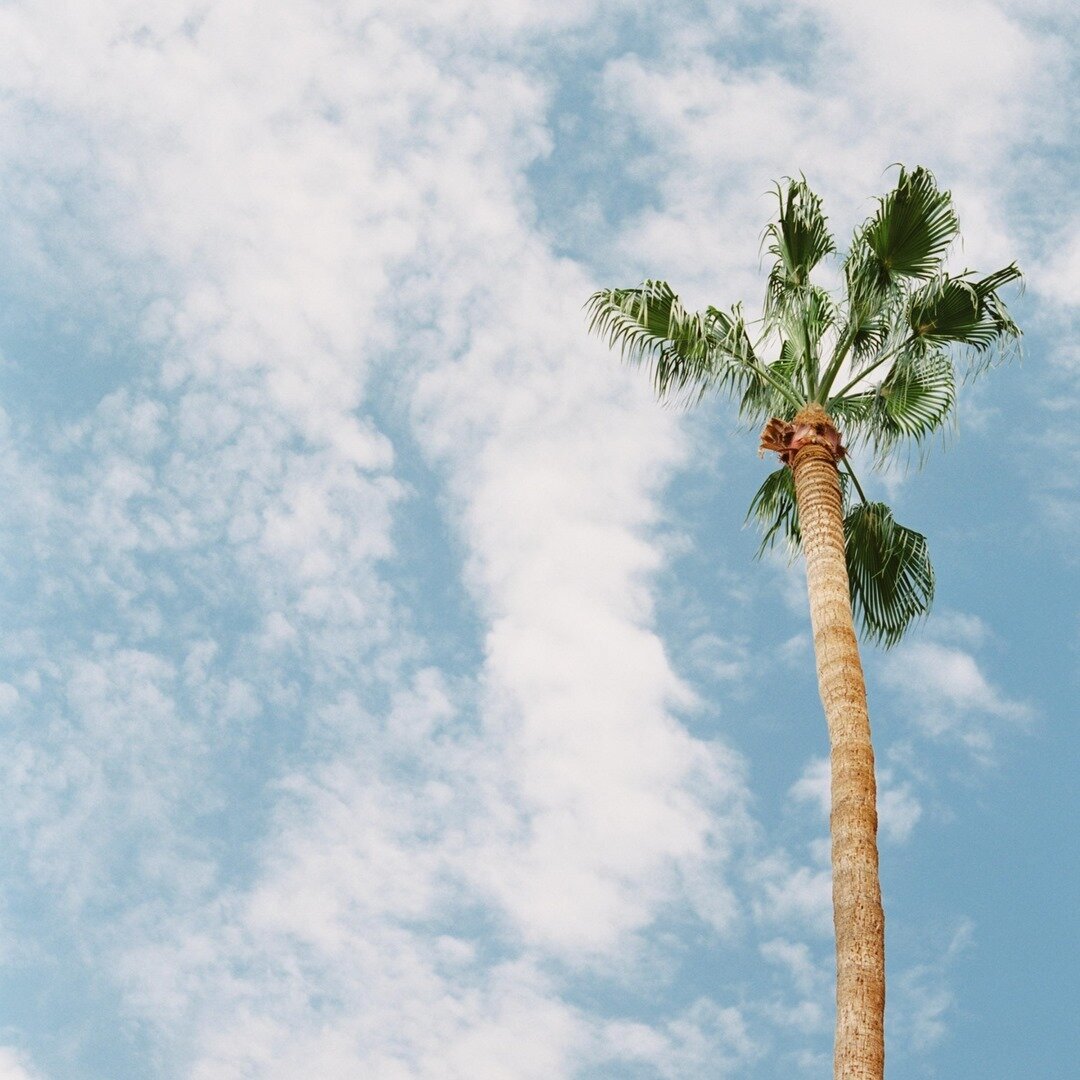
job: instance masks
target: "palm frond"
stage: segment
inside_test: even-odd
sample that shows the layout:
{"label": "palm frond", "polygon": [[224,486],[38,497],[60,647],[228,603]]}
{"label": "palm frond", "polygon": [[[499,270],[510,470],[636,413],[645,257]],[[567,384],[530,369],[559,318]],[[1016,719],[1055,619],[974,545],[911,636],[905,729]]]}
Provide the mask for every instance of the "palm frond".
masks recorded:
{"label": "palm frond", "polygon": [[945,427],[955,405],[956,387],[952,362],[940,349],[922,347],[909,349],[900,353],[886,376],[876,388],[829,401],[828,409],[838,420],[842,418],[850,437],[873,446],[880,464],[902,443],[919,444]]}
{"label": "palm frond", "polygon": [[873,436],[879,458],[884,458],[898,444],[905,439],[921,442],[942,428],[954,408],[956,391],[953,367],[948,357],[936,351],[920,354],[902,353],[877,392],[881,402],[880,421]]}
{"label": "palm frond", "polygon": [[739,313],[729,316],[711,309],[705,313],[688,313],[666,282],[650,280],[635,288],[601,290],[591,296],[586,305],[590,330],[604,338],[612,348],[617,348],[626,362],[651,366],[655,390],[659,397],[699,397],[709,388],[742,390],[754,354]]}
{"label": "palm frond", "polygon": [[1005,285],[1015,282],[1022,282],[1023,276],[1017,264],[1014,262],[982,279],[975,283],[975,287],[981,298],[987,299]]}
{"label": "palm frond", "polygon": [[[751,425],[759,424],[774,416],[789,421],[797,411],[790,401],[780,394],[773,385],[761,379],[747,381],[739,406],[740,415]],[[776,381],[789,387],[793,392],[797,392],[795,383],[802,358],[788,341],[782,342],[780,358],[766,368]]]}
{"label": "palm frond", "polygon": [[784,286],[783,302],[766,318],[766,322],[778,331],[785,346],[796,359],[797,365],[791,376],[792,386],[798,384],[800,393],[808,398],[812,396],[819,376],[820,350],[824,335],[836,324],[837,312],[835,301],[828,291],[816,285],[808,284],[800,287]]}
{"label": "palm frond", "polygon": [[792,471],[785,465],[768,475],[751,502],[746,519],[756,521],[763,531],[763,537],[756,556],[760,556],[779,541],[786,541],[789,552],[793,554],[797,550],[801,540]]}
{"label": "palm frond", "polygon": [[870,361],[884,349],[889,338],[891,328],[890,323],[879,311],[855,322],[852,331],[851,360],[853,371]]}
{"label": "palm frond", "polygon": [[[869,247],[864,239],[857,234],[843,264],[845,295],[837,318],[840,328],[838,340],[853,371],[869,366],[882,353],[892,347],[899,316],[903,314],[903,289]],[[835,358],[828,370],[833,379],[840,372]]]}
{"label": "palm frond", "polygon": [[924,536],[896,522],[889,507],[880,502],[860,503],[849,511],[844,520],[846,558],[853,610],[866,638],[887,648],[897,643],[913,621],[926,615],[930,611],[935,589],[935,578]]}
{"label": "palm frond", "polygon": [[827,406],[827,411],[839,428],[845,432],[848,438],[861,435],[866,424],[870,421],[878,407],[876,389],[829,399]]}
{"label": "palm frond", "polygon": [[975,357],[977,366],[984,366],[992,361],[996,354],[1006,355],[1009,346],[1019,339],[1020,333],[998,291],[1003,286],[1021,279],[1021,273],[1014,263],[981,279],[972,280],[965,274],[954,276],[943,274],[933,279],[911,295],[908,305],[906,320],[913,336],[926,343],[938,345],[959,344],[967,347]]}
{"label": "palm frond", "polygon": [[586,305],[589,317],[589,330],[605,338],[610,346],[618,349],[626,362],[651,364],[656,392],[661,397],[692,387],[700,387],[707,382],[711,370],[709,333],[704,320],[685,311],[676,295],[666,282],[649,280],[636,288],[602,290],[592,295]]}
{"label": "palm frond", "polygon": [[779,209],[778,219],[767,226],[765,232],[769,252],[776,260],[769,273],[763,314],[766,327],[778,331],[801,355],[800,381],[802,394],[811,396],[817,379],[817,350],[822,336],[835,320],[835,305],[828,292],[810,283],[810,273],[823,258],[836,250],[819,197],[809,189],[804,178],[787,180],[786,187],[776,186]]}
{"label": "palm frond", "polygon": [[834,300],[827,290],[815,285],[808,285],[794,291],[777,322],[787,337],[803,351],[808,343],[812,352],[817,348],[827,330],[835,324],[837,316],[837,308]]}
{"label": "palm frond", "polygon": [[[797,554],[801,541],[801,532],[792,470],[785,465],[769,474],[753,498],[746,516],[746,522],[754,521],[762,530],[762,539],[756,554],[758,558],[781,541],[791,556]],[[850,480],[848,475],[841,473],[837,475],[840,482],[842,502],[846,509],[850,494]]]}
{"label": "palm frond", "polygon": [[939,189],[932,173],[923,167],[908,171],[902,167],[896,187],[880,199],[878,209],[857,235],[872,255],[880,274],[890,280],[899,277],[926,279],[937,274],[949,246],[958,234],[959,228],[950,192]]}
{"label": "palm frond", "polygon": [[[928,614],[932,602],[936,583],[924,536],[896,522],[889,507],[879,502],[862,502],[847,511],[844,522],[846,560],[853,612],[866,639],[889,648],[898,642],[913,621]],[[791,470],[785,466],[768,474],[752,501],[746,519],[756,521],[763,533],[757,557],[780,542],[794,555],[802,540]],[[844,498],[847,503],[848,485],[844,482]]]}
{"label": "palm frond", "polygon": [[798,287],[808,284],[810,271],[827,255],[836,250],[835,243],[829,232],[820,197],[809,189],[804,178],[788,179],[786,190],[777,184],[776,191],[779,204],[779,217],[765,228],[765,237],[769,241],[768,252],[777,258],[776,268],[780,271],[783,284]]}

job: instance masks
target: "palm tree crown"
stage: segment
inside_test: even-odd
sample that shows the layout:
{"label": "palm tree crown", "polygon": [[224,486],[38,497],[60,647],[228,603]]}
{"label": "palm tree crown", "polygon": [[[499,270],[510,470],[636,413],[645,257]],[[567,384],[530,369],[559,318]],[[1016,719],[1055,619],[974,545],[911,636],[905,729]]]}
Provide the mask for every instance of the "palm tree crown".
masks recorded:
{"label": "palm tree crown", "polygon": [[[901,169],[896,187],[878,200],[877,210],[855,232],[841,266],[842,286],[836,295],[811,280],[813,269],[837,251],[818,197],[801,177],[776,186],[779,214],[765,229],[766,250],[773,258],[762,313],[753,337],[740,306],[689,313],[666,282],[648,279],[638,287],[600,290],[587,301],[591,327],[631,362],[649,365],[659,397],[694,401],[710,391],[733,394],[748,424],[768,423],[761,448],[786,453],[793,419],[808,406],[819,406],[855,446],[868,450],[879,465],[906,447],[918,446],[952,422],[958,377],[976,374],[1010,351],[1020,336],[999,291],[1022,276],[1014,263],[982,278],[971,271],[947,272],[946,254],[959,232],[952,199],[926,168]],[[895,645],[913,621],[928,611],[935,588],[925,537],[897,523],[885,503],[868,501],[839,442],[834,456],[843,460],[844,534],[852,606],[866,638],[886,646]],[[791,470],[785,464],[767,477],[751,503],[749,514],[765,529],[762,550],[780,538],[797,548],[801,531]]]}

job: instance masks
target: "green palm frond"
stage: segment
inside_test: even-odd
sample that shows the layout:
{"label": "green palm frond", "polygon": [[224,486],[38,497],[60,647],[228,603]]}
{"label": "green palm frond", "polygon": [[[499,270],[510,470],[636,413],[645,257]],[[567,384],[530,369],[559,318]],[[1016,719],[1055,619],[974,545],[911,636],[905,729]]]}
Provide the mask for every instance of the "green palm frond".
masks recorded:
{"label": "green palm frond", "polygon": [[777,258],[775,270],[779,284],[798,287],[808,284],[811,270],[827,255],[836,250],[835,243],[829,232],[820,197],[809,189],[804,178],[788,180],[786,190],[777,184],[776,191],[779,207],[779,218],[766,227],[765,237],[769,242],[767,251]]}
{"label": "green palm frond", "polygon": [[980,296],[984,301],[997,294],[998,290],[1008,284],[1015,282],[1021,282],[1023,276],[1017,264],[1014,262],[982,279],[975,283],[975,287]]}
{"label": "green palm frond", "polygon": [[967,275],[951,276],[944,274],[932,280],[913,294],[908,305],[907,318],[912,334],[925,341],[940,344],[956,343],[968,346],[977,353],[984,353],[1018,338],[1020,333],[998,292],[1001,287],[1022,278],[1015,264],[1010,265],[980,280],[970,280]]}
{"label": "green palm frond", "polygon": [[748,508],[746,521],[755,520],[764,533],[757,554],[758,558],[779,541],[785,541],[790,553],[796,552],[801,540],[793,477],[791,471],[786,465],[768,474]]}
{"label": "green palm frond", "polygon": [[904,438],[920,440],[940,429],[955,404],[955,383],[952,365],[947,356],[936,352],[923,355],[902,354],[878,390],[878,396],[882,403],[880,431],[874,434],[878,448],[887,449]]}
{"label": "green palm frond", "polygon": [[700,393],[709,382],[713,366],[712,357],[715,347],[711,325],[703,316],[686,312],[677,296],[666,282],[650,280],[635,288],[600,290],[587,301],[590,330],[605,338],[610,346],[619,350],[626,361],[651,365],[656,393],[662,397],[692,389]]}
{"label": "green palm frond", "polygon": [[720,361],[746,366],[757,365],[761,363],[755,352],[749,336],[741,305],[737,304],[727,313],[711,306],[707,307],[702,317],[712,332],[715,348],[719,351]]}
{"label": "green palm frond", "polygon": [[[791,556],[797,554],[801,540],[801,535],[793,475],[789,467],[784,466],[768,474],[752,500],[745,519],[747,523],[754,521],[762,531],[762,539],[756,554],[758,558],[781,541]],[[840,473],[838,477],[841,487],[842,504],[847,508],[850,492],[850,482],[848,474]]]}
{"label": "green palm frond", "polygon": [[837,316],[836,302],[826,289],[814,285],[807,285],[796,290],[790,288],[783,308],[775,318],[775,324],[801,354],[806,355],[808,345],[810,355],[815,355],[825,333],[835,324]]}
{"label": "green palm frond", "polygon": [[783,302],[766,320],[780,335],[783,346],[796,360],[796,367],[791,376],[792,385],[807,399],[813,396],[819,376],[821,346],[826,333],[836,324],[837,312],[835,301],[828,291],[816,285],[809,284],[799,287],[785,286],[786,294]]}
{"label": "green palm frond", "polygon": [[909,172],[902,167],[896,187],[879,200],[878,210],[857,234],[857,240],[865,244],[880,275],[886,280],[902,277],[925,279],[936,275],[949,246],[958,234],[959,228],[950,192],[940,190],[932,173],[921,166]]}
{"label": "green palm frond", "polygon": [[997,334],[991,321],[980,318],[980,298],[972,283],[944,275],[928,283],[912,296],[908,311],[908,322],[912,333],[926,342],[938,344],[961,343],[986,348]]}
{"label": "green palm frond", "polygon": [[[739,406],[740,415],[750,424],[759,424],[775,416],[789,421],[797,410],[790,400],[779,393],[774,385],[759,378],[747,382]],[[781,348],[780,359],[766,366],[775,381],[791,388],[792,392],[796,392],[795,384],[801,360],[790,342],[784,341]]]}
{"label": "green palm frond", "polygon": [[857,369],[861,365],[871,360],[883,350],[889,338],[891,328],[889,320],[878,311],[872,314],[868,313],[862,318],[855,321],[852,327],[852,341],[850,353],[853,367]]}
{"label": "green palm frond", "polygon": [[666,282],[649,280],[636,288],[600,290],[586,302],[590,330],[605,338],[611,347],[619,349],[625,361],[651,367],[657,396],[699,398],[709,390],[743,394],[757,381],[772,388],[780,398],[797,407],[801,401],[790,387],[776,378],[756,356],[739,304],[728,313],[709,306],[703,313],[688,313]]}
{"label": "green palm frond", "polygon": [[899,315],[903,312],[903,292],[858,233],[842,266],[845,285],[844,299],[838,307],[835,320],[839,330],[836,349],[820,380],[821,394],[827,394],[840,371],[843,361],[847,360],[853,371],[864,369],[893,344]]}
{"label": "green palm frond", "polygon": [[835,303],[827,291],[810,283],[810,273],[821,260],[836,249],[821,207],[821,199],[809,189],[804,178],[787,181],[786,188],[777,185],[776,191],[779,207],[778,219],[766,227],[765,234],[769,252],[776,260],[769,274],[763,315],[766,327],[777,331],[802,355],[801,386],[806,397],[811,396],[817,379],[818,346],[825,332],[835,322]]}
{"label": "green palm frond", "polygon": [[839,429],[859,437],[878,407],[876,390],[869,390],[854,394],[847,394],[842,397],[829,399],[827,410]]}
{"label": "green palm frond", "polygon": [[844,522],[846,558],[853,609],[865,637],[888,648],[899,641],[912,622],[928,614],[934,597],[935,578],[924,536],[896,522],[889,507],[879,502],[857,504],[846,516]]}
{"label": "green palm frond", "polygon": [[[935,579],[924,536],[896,522],[889,507],[879,502],[862,502],[847,511],[844,522],[846,560],[853,610],[865,638],[888,648],[897,643],[913,621],[928,614],[934,595]],[[760,526],[763,534],[757,557],[781,541],[791,554],[798,550],[801,536],[792,472],[785,466],[768,474],[752,501],[746,518]],[[846,504],[848,493],[846,482],[843,486]]]}
{"label": "green palm frond", "polygon": [[978,373],[1000,359],[1006,359],[1018,344],[1021,332],[1011,317],[998,291],[1002,286],[1021,279],[1020,271],[1013,263],[983,279],[971,280],[967,274],[956,276],[940,275],[911,295],[906,316],[912,337],[921,343],[940,346],[959,345],[966,349],[969,360],[969,373]]}
{"label": "green palm frond", "polygon": [[831,400],[827,408],[844,426],[852,438],[873,446],[879,462],[883,462],[904,441],[917,445],[945,427],[955,404],[956,387],[953,366],[950,358],[938,349],[908,349],[900,353],[885,378],[875,389]]}
{"label": "green palm frond", "polygon": [[850,321],[855,325],[862,325],[878,316],[894,284],[889,268],[884,265],[869,246],[864,235],[857,232],[842,263],[842,269],[845,285],[845,294]]}

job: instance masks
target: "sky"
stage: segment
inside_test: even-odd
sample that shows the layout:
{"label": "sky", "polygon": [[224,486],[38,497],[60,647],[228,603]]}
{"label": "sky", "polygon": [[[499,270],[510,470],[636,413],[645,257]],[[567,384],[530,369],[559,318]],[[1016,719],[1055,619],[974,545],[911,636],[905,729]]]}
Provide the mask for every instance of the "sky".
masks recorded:
{"label": "sky", "polygon": [[802,568],[778,553],[758,561],[744,512],[770,464],[723,399],[679,411],[587,333],[583,304],[594,289],[664,277],[691,308],[762,301],[761,232],[775,210],[774,181],[802,174],[822,197],[840,248],[905,165],[927,165],[954,195],[964,238],[951,263],[988,272],[1017,259],[1027,280],[1011,307],[1024,332],[1023,358],[962,389],[957,429],[919,461],[867,475],[870,491],[928,537],[939,580],[934,614],[892,652],[864,649],[880,786],[889,1080],[1074,1075],[1080,873],[1076,834],[1079,452],[1066,417],[1079,404],[1076,8],[1058,0],[712,2],[612,0],[153,0],[6,1],[0,11],[0,1080],[285,1080],[715,1080],[829,1076],[833,998],[825,729],[815,682]]}

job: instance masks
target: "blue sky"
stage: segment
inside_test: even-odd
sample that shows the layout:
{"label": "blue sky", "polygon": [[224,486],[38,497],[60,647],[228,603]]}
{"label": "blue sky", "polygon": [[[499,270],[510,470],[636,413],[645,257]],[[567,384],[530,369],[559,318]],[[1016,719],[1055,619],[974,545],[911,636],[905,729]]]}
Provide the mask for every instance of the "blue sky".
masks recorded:
{"label": "blue sky", "polygon": [[926,164],[954,194],[965,239],[953,263],[989,271],[1016,258],[1028,281],[1013,310],[1025,331],[1024,359],[964,389],[957,432],[924,465],[871,478],[902,520],[928,534],[940,582],[934,615],[899,648],[865,654],[879,766],[891,1080],[1073,1075],[1077,989],[1077,603],[1076,299],[1080,289],[1074,117],[1076,13],[1056,0],[869,5],[849,0],[719,3],[293,0],[124,3],[0,6],[0,472],[2,881],[0,912],[0,1080],[356,1078],[379,1080],[679,1080],[829,1075],[832,983],[824,750],[801,569],[776,555],[757,563],[743,514],[767,466],[725,402],[707,401],[691,414],[655,404],[646,381],[586,336],[582,303],[596,287],[666,277],[691,307],[761,300],[760,242],[774,180],[801,172],[822,195],[840,244],[889,185],[891,163]]}

